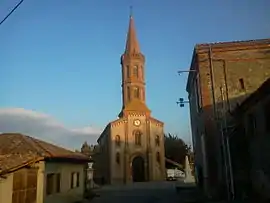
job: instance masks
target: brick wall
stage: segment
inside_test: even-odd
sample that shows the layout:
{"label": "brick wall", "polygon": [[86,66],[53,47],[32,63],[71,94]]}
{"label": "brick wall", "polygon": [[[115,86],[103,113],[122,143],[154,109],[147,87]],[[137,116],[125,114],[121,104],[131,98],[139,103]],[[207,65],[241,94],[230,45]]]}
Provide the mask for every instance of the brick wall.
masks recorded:
{"label": "brick wall", "polygon": [[206,51],[202,52],[198,51],[193,56],[195,59],[191,68],[199,70],[201,95],[202,99],[202,111],[198,113],[196,110],[196,100],[194,94],[194,86],[190,76],[187,89],[189,93],[192,135],[195,145],[195,162],[199,165],[203,165],[203,160],[201,142],[201,135],[205,133],[207,174],[205,178],[207,178],[210,186],[213,185],[215,190],[217,184],[224,182],[224,177],[221,150],[220,151],[221,135],[215,119],[213,102],[212,85],[213,85],[217,116],[221,115],[219,111],[220,107],[221,109],[222,97],[220,86],[223,90],[223,96],[225,100],[225,108],[229,110],[233,109],[237,103],[241,103],[248,95],[256,90],[266,79],[270,77],[270,46],[260,49],[256,48],[252,49],[251,48],[238,51],[236,46],[235,50],[225,51],[212,49],[212,66],[213,70],[211,71],[209,52]]}

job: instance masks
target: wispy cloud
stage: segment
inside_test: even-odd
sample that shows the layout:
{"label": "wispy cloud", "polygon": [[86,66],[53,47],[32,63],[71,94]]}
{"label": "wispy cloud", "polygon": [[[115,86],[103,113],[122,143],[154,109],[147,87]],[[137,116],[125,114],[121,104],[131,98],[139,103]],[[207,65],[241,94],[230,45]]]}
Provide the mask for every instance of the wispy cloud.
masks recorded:
{"label": "wispy cloud", "polygon": [[7,132],[17,132],[29,135],[42,140],[54,143],[61,146],[71,148],[71,149],[80,148],[81,144],[85,141],[89,143],[95,144],[98,137],[101,131],[101,129],[89,126],[84,128],[72,129],[65,126],[59,122],[55,120],[52,116],[34,111],[21,108],[6,108],[4,109],[0,109],[0,132],[4,133]]}

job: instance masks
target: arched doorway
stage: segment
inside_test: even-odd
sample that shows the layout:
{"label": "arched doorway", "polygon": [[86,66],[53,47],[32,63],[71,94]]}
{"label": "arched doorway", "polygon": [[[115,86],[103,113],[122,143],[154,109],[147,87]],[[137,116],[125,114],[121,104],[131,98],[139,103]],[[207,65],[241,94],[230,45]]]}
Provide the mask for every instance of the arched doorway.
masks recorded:
{"label": "arched doorway", "polygon": [[132,174],[133,182],[141,182],[145,181],[145,174],[144,163],[144,159],[140,156],[138,156],[134,158],[132,162]]}

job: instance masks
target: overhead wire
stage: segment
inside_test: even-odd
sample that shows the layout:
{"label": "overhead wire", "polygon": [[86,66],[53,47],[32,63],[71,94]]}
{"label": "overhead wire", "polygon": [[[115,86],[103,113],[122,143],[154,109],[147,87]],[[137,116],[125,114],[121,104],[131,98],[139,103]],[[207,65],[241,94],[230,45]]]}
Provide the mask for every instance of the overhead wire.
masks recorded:
{"label": "overhead wire", "polygon": [[11,15],[23,2],[25,0],[21,0],[9,13],[5,16],[3,20],[1,20],[0,25],[1,26]]}

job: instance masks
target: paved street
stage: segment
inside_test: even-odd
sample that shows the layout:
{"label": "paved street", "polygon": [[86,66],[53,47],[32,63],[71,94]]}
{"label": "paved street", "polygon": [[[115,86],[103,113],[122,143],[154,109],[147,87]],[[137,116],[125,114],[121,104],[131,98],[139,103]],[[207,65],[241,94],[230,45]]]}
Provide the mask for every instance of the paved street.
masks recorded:
{"label": "paved street", "polygon": [[[181,202],[185,202],[181,196],[176,193],[175,186],[176,182],[167,182],[163,181],[165,182],[137,183],[132,184],[125,186],[105,186],[98,191],[101,196],[95,198],[90,202],[97,203],[115,203],[113,202],[122,203],[162,203],[169,202],[173,203],[176,202],[180,203]],[[185,183],[180,183],[183,184]]]}

